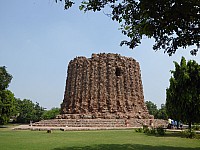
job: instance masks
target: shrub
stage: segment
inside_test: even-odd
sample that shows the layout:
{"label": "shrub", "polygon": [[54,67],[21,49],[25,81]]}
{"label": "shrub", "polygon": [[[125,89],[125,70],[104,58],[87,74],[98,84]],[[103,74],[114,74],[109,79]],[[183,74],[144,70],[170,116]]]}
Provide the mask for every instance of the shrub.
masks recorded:
{"label": "shrub", "polygon": [[156,129],[152,128],[153,129],[149,129],[149,134],[154,134],[155,136],[156,132]]}
{"label": "shrub", "polygon": [[158,134],[163,136],[163,134],[164,136],[166,131],[163,127],[159,127],[158,126],[157,131]]}
{"label": "shrub", "polygon": [[191,127],[193,128],[191,129],[196,130],[200,130],[200,126],[199,125],[195,125]]}
{"label": "shrub", "polygon": [[150,131],[150,130],[147,125],[143,125],[143,132],[145,133],[149,133]]}
{"label": "shrub", "polygon": [[144,125],[143,124],[143,128],[139,128],[134,130],[137,132],[142,132],[148,134],[157,135],[155,134],[161,135],[165,135],[166,130],[163,130],[165,129],[161,126],[156,129],[154,128],[149,128],[148,126]]}
{"label": "shrub", "polygon": [[190,138],[196,138],[196,132],[192,130],[188,129],[190,130],[183,131],[182,133],[183,137]]}
{"label": "shrub", "polygon": [[154,134],[155,135],[156,134],[156,130],[153,128],[149,128],[148,126],[144,125],[143,126],[143,132],[147,134]]}
{"label": "shrub", "polygon": [[143,129],[142,128],[138,128],[134,130],[137,132],[142,133],[143,131]]}

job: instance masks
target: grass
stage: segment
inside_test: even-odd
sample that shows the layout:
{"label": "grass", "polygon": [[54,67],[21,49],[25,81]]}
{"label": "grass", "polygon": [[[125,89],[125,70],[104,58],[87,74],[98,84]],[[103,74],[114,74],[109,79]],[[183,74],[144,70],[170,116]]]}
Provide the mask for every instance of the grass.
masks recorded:
{"label": "grass", "polygon": [[163,137],[155,136],[151,136],[141,133],[137,133],[133,130],[117,130],[95,131],[52,131],[52,133],[46,133],[46,131],[15,131],[10,128],[0,128],[0,149],[5,150],[153,150],[151,149],[158,150],[200,150],[200,140],[195,139],[191,139],[181,138],[179,134],[175,133],[167,133],[167,135]]}

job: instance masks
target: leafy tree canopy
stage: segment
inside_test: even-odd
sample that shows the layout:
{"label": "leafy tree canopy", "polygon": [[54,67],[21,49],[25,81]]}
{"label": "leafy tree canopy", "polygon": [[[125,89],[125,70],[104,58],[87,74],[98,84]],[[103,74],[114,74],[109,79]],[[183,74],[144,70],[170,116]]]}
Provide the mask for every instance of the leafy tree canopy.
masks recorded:
{"label": "leafy tree canopy", "polygon": [[11,116],[14,109],[14,94],[10,91],[6,89],[9,85],[9,84],[11,81],[12,77],[7,71],[5,66],[0,66],[0,124],[5,124],[9,121],[10,117]]}
{"label": "leafy tree canopy", "polygon": [[157,105],[150,101],[146,101],[145,103],[149,112],[149,114],[154,116],[155,119],[162,119],[167,120],[168,118],[168,116],[166,112],[166,108],[164,104],[161,104],[161,109],[159,109],[158,110]]}
{"label": "leafy tree canopy", "polygon": [[159,109],[158,110],[154,117],[156,118],[154,119],[162,119],[167,120],[168,118],[168,116],[166,110],[166,106],[163,104],[161,104],[161,108]]}
{"label": "leafy tree canopy", "polygon": [[54,108],[56,107],[53,108],[49,110],[45,110],[43,114],[42,115],[42,119],[46,119],[44,120],[51,119],[55,119],[58,114],[59,116],[60,112],[60,108]]}
{"label": "leafy tree canopy", "polygon": [[[200,47],[200,0],[136,0],[83,0],[79,6],[80,10],[89,11],[100,11],[105,8],[110,8],[111,12],[108,15],[115,21],[119,22],[121,26],[122,33],[127,36],[130,40],[125,40],[121,42],[121,45],[126,45],[130,47],[128,48],[133,48],[137,46],[141,43],[141,39],[145,36],[149,38],[155,38],[155,43],[152,49],[156,50],[164,49],[164,52],[168,53],[170,56],[176,52],[178,48],[186,48],[190,46],[195,46],[195,48],[190,50],[191,55],[196,55]],[[76,2],[73,0],[60,0],[65,2],[65,9],[69,8]],[[54,0],[57,2],[58,0]]]}
{"label": "leafy tree canopy", "polygon": [[41,117],[44,111],[44,108],[40,106],[39,107],[39,103],[34,104],[31,100],[25,99],[24,100],[16,99],[16,105],[17,121],[19,123],[30,123],[30,121],[34,121],[33,122],[41,120]]}
{"label": "leafy tree canopy", "polygon": [[7,71],[5,66],[1,66],[3,67],[0,67],[0,92],[2,90],[6,90],[4,89],[8,88],[9,84],[10,83],[12,79],[12,75],[10,75]]}
{"label": "leafy tree canopy", "polygon": [[176,62],[174,62],[175,66],[175,70],[171,71],[172,75],[170,79],[170,84],[169,88],[166,89],[166,96],[167,94],[166,102],[166,106],[167,112],[169,116],[170,117],[174,119],[183,121],[189,123],[189,127],[191,128],[191,124],[196,122],[196,123],[200,122],[200,70],[200,65],[193,60],[191,60],[187,62],[186,61],[184,57],[182,57],[180,64],[180,65]]}
{"label": "leafy tree canopy", "polygon": [[7,90],[0,90],[0,124],[4,124],[8,123],[9,120],[11,115],[13,114],[14,108],[15,110],[14,104],[15,98],[14,100],[14,95],[11,91]]}
{"label": "leafy tree canopy", "polygon": [[154,104],[154,103],[150,101],[146,101],[145,103],[149,112],[149,114],[155,116],[155,114],[156,114],[158,110],[156,104]]}

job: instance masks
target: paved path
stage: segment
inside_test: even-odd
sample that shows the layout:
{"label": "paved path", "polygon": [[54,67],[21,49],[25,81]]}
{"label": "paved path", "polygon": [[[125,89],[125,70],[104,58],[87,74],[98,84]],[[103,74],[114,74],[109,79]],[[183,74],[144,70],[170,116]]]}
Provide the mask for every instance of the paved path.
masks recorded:
{"label": "paved path", "polygon": [[41,127],[37,126],[21,125],[14,127],[13,130],[56,130],[71,131],[86,130],[114,130],[114,129],[118,130],[122,129],[120,130],[125,129],[134,129],[139,127],[49,127],[45,126]]}
{"label": "paved path", "polygon": [[[40,131],[45,130],[55,130],[70,131],[74,131],[89,130],[119,130],[134,129],[139,128],[137,127],[55,127],[39,126],[41,127],[37,126],[24,125],[20,125],[15,127],[14,126],[13,130],[38,130],[38,131],[42,130]],[[181,132],[184,130],[176,129],[166,129],[167,131],[172,132]],[[200,131],[196,131],[196,133],[200,134]]]}

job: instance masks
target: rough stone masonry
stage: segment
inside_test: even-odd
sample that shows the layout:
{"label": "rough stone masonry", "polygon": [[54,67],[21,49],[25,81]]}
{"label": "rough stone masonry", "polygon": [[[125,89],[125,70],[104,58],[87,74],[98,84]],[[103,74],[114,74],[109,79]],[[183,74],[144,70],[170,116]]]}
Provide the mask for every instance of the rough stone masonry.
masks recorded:
{"label": "rough stone masonry", "polygon": [[92,54],[92,58],[81,57],[77,57],[69,62],[68,68],[65,91],[64,95],[64,99],[61,105],[62,118],[69,119],[93,119],[97,118],[108,119],[128,119],[130,118],[147,119],[151,118],[153,116],[150,116],[144,102],[143,88],[141,78],[141,74],[140,67],[138,62],[132,58],[120,56],[119,54],[103,53],[98,54]]}

